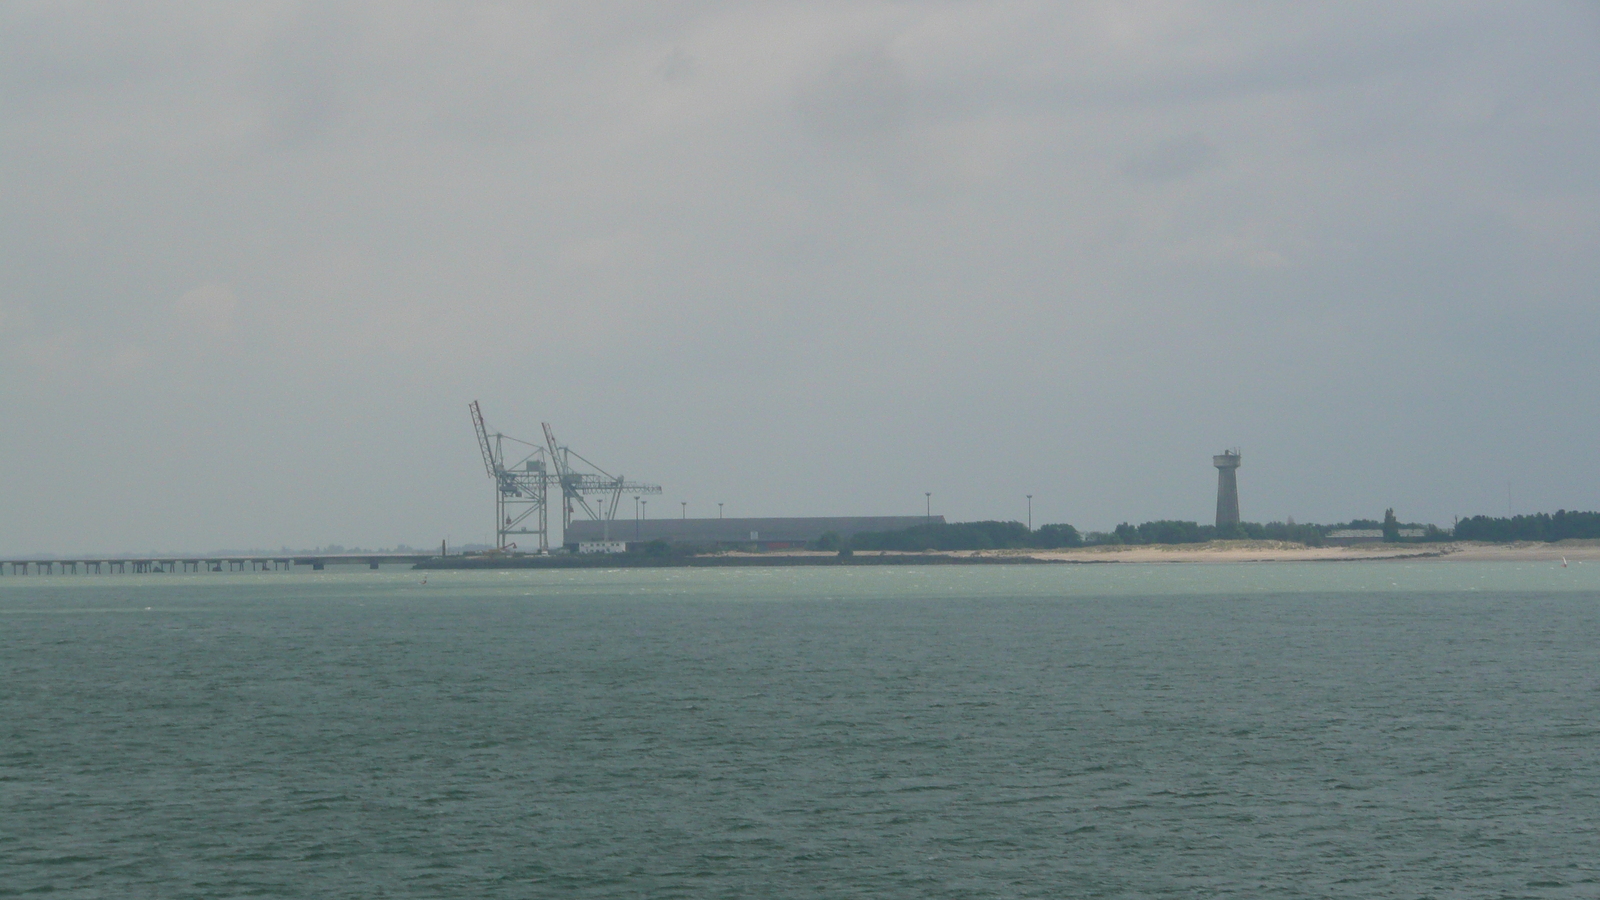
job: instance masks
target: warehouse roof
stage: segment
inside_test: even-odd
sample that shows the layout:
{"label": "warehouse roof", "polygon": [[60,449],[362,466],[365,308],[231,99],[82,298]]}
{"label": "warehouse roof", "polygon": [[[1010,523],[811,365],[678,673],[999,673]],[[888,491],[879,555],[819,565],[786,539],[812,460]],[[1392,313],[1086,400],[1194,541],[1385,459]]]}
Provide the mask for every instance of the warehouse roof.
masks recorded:
{"label": "warehouse roof", "polygon": [[[609,535],[612,540],[645,541],[660,539],[672,542],[715,544],[756,542],[791,542],[814,541],[829,531],[844,537],[863,532],[896,531],[933,522],[944,523],[944,516],[878,516],[861,517],[740,518],[619,520],[610,523]],[[564,534],[565,543],[604,540],[605,535],[604,523],[593,521],[573,521]]]}

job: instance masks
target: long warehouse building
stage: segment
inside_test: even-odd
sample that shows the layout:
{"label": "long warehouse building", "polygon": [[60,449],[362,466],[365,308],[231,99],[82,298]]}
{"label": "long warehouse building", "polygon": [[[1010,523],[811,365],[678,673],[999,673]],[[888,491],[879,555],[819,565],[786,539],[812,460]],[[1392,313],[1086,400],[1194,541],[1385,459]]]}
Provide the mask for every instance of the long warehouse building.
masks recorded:
{"label": "long warehouse building", "polygon": [[831,531],[844,539],[862,532],[896,531],[931,523],[944,523],[944,516],[918,516],[761,518],[739,518],[618,520],[607,523],[596,521],[574,521],[565,529],[564,542],[569,549],[577,549],[580,544],[609,541],[644,542],[663,540],[669,543],[710,547],[747,547],[753,545],[761,549],[796,549],[818,540]]}

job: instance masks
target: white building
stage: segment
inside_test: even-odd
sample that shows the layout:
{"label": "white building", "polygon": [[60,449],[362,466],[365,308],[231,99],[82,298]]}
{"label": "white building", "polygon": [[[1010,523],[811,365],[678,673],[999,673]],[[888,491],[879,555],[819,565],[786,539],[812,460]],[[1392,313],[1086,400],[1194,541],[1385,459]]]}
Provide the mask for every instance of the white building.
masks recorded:
{"label": "white building", "polygon": [[627,545],[626,541],[582,541],[577,544],[577,553],[582,554],[609,553],[627,553]]}

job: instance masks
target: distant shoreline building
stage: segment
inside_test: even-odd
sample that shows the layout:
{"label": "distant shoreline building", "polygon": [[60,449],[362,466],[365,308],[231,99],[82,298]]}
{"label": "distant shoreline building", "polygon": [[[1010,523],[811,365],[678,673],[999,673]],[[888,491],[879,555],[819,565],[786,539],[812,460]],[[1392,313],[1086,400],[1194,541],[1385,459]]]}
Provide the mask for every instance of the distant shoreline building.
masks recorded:
{"label": "distant shoreline building", "polygon": [[[1380,529],[1338,529],[1328,532],[1324,539],[1326,544],[1332,546],[1344,546],[1368,543],[1379,543],[1385,540],[1384,531]],[[1403,539],[1419,539],[1427,536],[1427,530],[1422,528],[1400,528],[1396,536]]]}
{"label": "distant shoreline building", "polygon": [[584,545],[619,539],[631,544],[660,540],[673,544],[717,549],[750,548],[765,550],[800,549],[831,532],[846,540],[857,533],[896,531],[931,523],[944,524],[944,516],[927,516],[739,518],[618,520],[609,522],[609,536],[604,522],[592,521],[573,521],[566,529],[563,539],[564,546],[575,551]]}
{"label": "distant shoreline building", "polygon": [[1238,447],[1213,457],[1213,464],[1218,470],[1218,483],[1215,525],[1220,535],[1231,530],[1240,523],[1240,516],[1236,474],[1242,460],[1242,456]]}

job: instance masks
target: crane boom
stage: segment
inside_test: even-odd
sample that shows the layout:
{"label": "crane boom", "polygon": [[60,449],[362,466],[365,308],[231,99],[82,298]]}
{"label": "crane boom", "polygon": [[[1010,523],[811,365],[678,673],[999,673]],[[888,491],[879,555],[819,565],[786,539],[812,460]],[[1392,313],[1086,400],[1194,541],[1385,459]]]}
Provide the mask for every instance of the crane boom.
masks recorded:
{"label": "crane boom", "polygon": [[500,467],[490,443],[485,423],[477,400],[470,402],[470,410],[483,459],[487,473],[490,477],[498,480]]}
{"label": "crane boom", "polygon": [[558,476],[566,474],[567,467],[564,455],[559,452],[558,443],[549,423],[541,423],[546,440],[552,463],[556,470]]}

